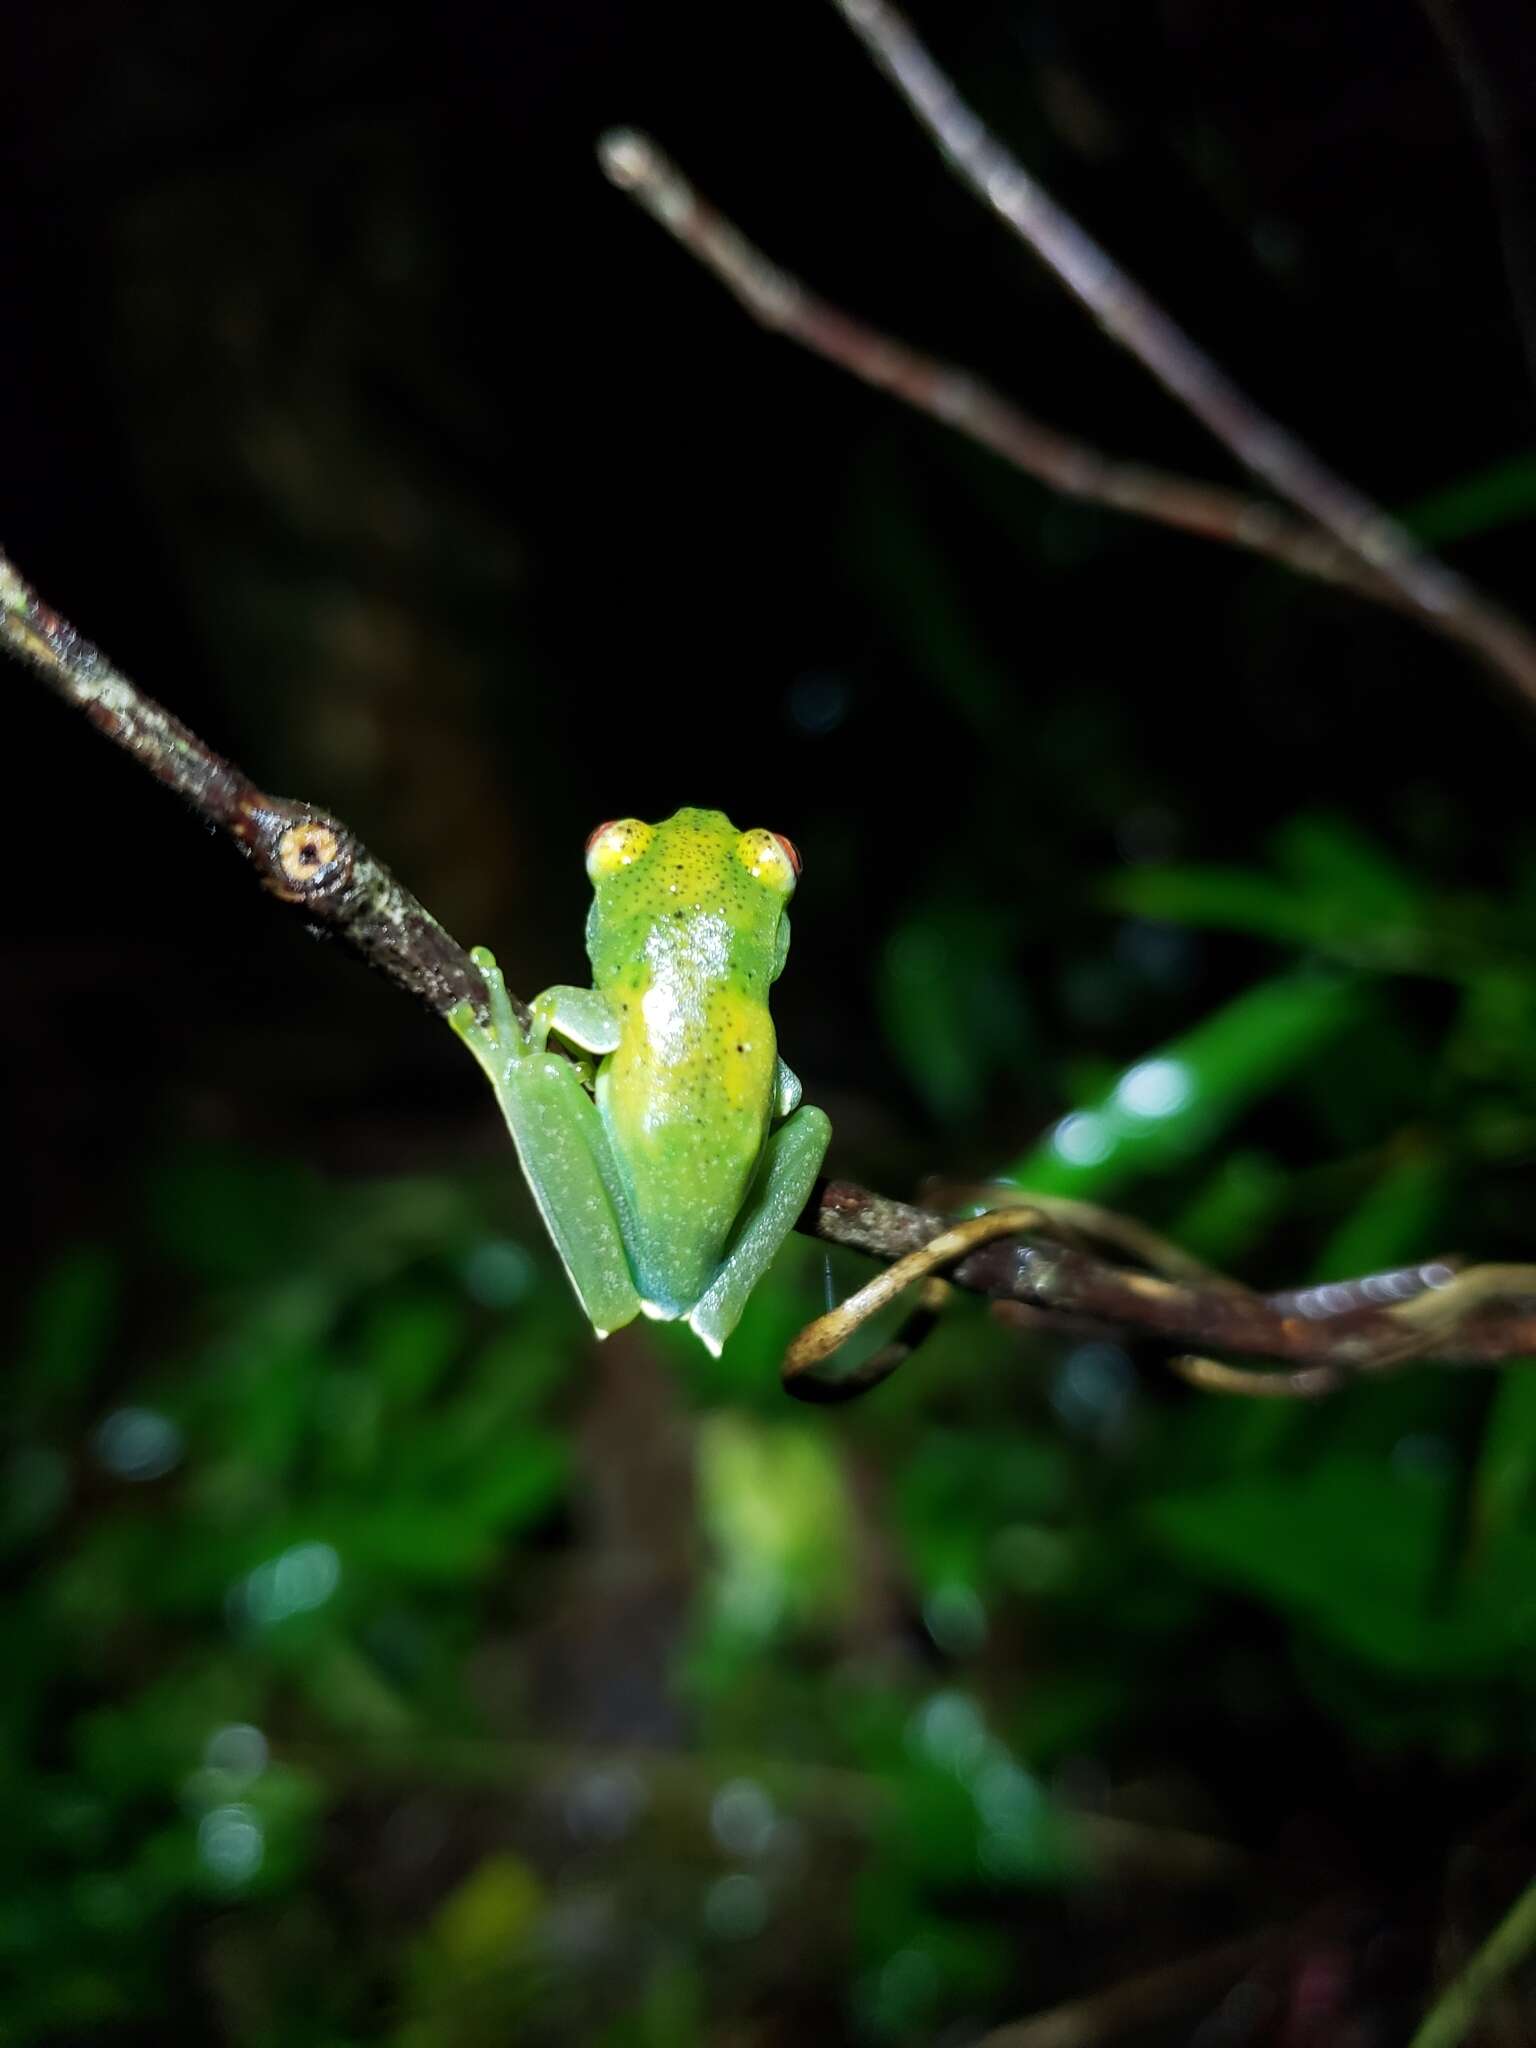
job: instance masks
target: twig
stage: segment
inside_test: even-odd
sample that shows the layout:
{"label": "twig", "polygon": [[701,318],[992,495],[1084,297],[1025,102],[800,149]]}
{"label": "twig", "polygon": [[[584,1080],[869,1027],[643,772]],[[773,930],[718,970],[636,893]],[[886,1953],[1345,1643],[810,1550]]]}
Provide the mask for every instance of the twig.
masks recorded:
{"label": "twig", "polygon": [[[1455,1365],[1494,1363],[1536,1353],[1536,1267],[1484,1267],[1456,1274],[1444,1261],[1317,1289],[1261,1295],[1222,1275],[1204,1271],[1135,1223],[1081,1203],[1061,1204],[1014,1189],[1009,1200],[1038,1214],[1038,1227],[969,1249],[943,1276],[949,1283],[993,1299],[997,1314],[1069,1329],[1086,1321],[1171,1348],[1188,1346],[1280,1362],[1290,1373],[1246,1373],[1210,1362],[1187,1375],[1198,1385],[1223,1391],[1313,1393],[1424,1358]],[[40,599],[0,556],[0,642],[153,776],[178,792],[204,821],[234,842],[274,897],[347,940],[370,965],[442,1016],[463,1000],[484,1004],[485,984],[467,953],[339,820],[311,806],[267,793],[123,676]],[[893,1264],[945,1234],[958,1252],[986,1233],[926,1208],[836,1180],[819,1182],[797,1226],[804,1233]],[[1165,1269],[1150,1273],[1082,1248],[1086,1239]],[[795,1385],[808,1398],[828,1398],[809,1371]]]}
{"label": "twig", "polygon": [[1352,589],[1361,596],[1407,608],[1403,595],[1387,578],[1328,535],[1269,504],[1221,486],[1120,460],[1041,423],[966,369],[935,358],[868,325],[814,293],[767,257],[700,195],[653,141],[631,129],[605,134],[597,153],[609,180],[629,194],[726,286],[753,319],[978,443],[1056,492],[1262,555],[1293,571]]}
{"label": "twig", "polygon": [[1456,2048],[1473,2024],[1480,2007],[1494,1987],[1536,1951],[1536,1880],[1521,1893],[1505,1916],[1434,2003],[1413,2036],[1408,2048]]}
{"label": "twig", "polygon": [[1131,354],[1250,470],[1394,587],[1410,610],[1435,631],[1468,648],[1528,699],[1536,701],[1536,641],[1526,627],[1429,554],[1380,507],[1321,463],[1297,437],[1257,406],[1042,188],[965,103],[898,11],[883,0],[833,0],[958,173],[1082,303],[1102,328]]}
{"label": "twig", "polygon": [[0,554],[0,641],[152,775],[179,793],[208,824],[226,834],[253,866],[265,889],[344,941],[440,1014],[467,999],[483,1012],[487,995],[482,977],[465,952],[344,824],[315,806],[268,794],[113,667],[101,653],[40,599],[7,559]]}
{"label": "twig", "polygon": [[[1471,1366],[1518,1360],[1536,1352],[1536,1266],[1477,1266],[1458,1273],[1444,1260],[1338,1283],[1336,1289],[1290,1289],[1264,1296],[1221,1274],[1198,1280],[1171,1278],[1110,1262],[1059,1239],[1079,1235],[1075,1227],[1053,1225],[972,1249],[942,1276],[952,1284],[992,1298],[996,1316],[1025,1328],[1089,1322],[1181,1350],[1187,1345],[1284,1363],[1288,1373],[1247,1372],[1204,1359],[1172,1361],[1192,1383],[1208,1391],[1304,1399],[1333,1391],[1356,1378],[1381,1374],[1431,1359],[1442,1365]],[[901,1204],[852,1184],[831,1181],[820,1186],[801,1226],[814,1235],[890,1261],[905,1258],[956,1227],[952,1218]],[[862,1392],[890,1370],[866,1382],[857,1369],[845,1378],[835,1371],[819,1379],[792,1354],[791,1392],[818,1403]],[[1050,1215],[1052,1200],[1021,1189],[1012,1198]]]}
{"label": "twig", "polygon": [[[1492,192],[1505,275],[1530,382],[1536,390],[1536,265],[1532,261],[1533,182],[1521,131],[1524,124],[1508,86],[1528,61],[1528,23],[1511,21],[1506,31],[1485,16],[1471,22],[1460,0],[1421,0],[1422,7],[1457,77],[1483,154]],[[1504,47],[1497,47],[1500,32],[1505,38]]]}
{"label": "twig", "polygon": [[1278,1930],[1269,1929],[1246,1935],[1163,1966],[1084,1998],[1002,2027],[983,2036],[977,2048],[1097,2048],[1152,2025],[1188,2013],[1196,2002],[1218,1993],[1243,1978],[1275,1945]]}
{"label": "twig", "polygon": [[[709,1756],[638,1746],[601,1747],[533,1740],[363,1732],[342,1754],[329,1747],[288,1750],[289,1760],[315,1766],[329,1782],[364,1788],[390,1781],[522,1794],[532,1789],[562,1797],[597,1775],[628,1781],[636,1807],[686,1812],[710,1803],[723,1780],[736,1776],[754,1779],[784,1808],[808,1815],[822,1831],[860,1836],[879,1826],[901,1803],[893,1781],[856,1766],[809,1762],[751,1751]],[[1226,1889],[1265,1872],[1263,1860],[1216,1836],[1062,1805],[1056,1809],[1091,1878],[1115,1877],[1131,1884]]]}

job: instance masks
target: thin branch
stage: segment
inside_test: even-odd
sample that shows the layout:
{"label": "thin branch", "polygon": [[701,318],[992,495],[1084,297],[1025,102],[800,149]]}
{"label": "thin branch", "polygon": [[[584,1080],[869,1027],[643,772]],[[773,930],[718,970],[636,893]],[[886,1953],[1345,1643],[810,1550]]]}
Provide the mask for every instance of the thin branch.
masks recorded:
{"label": "thin branch", "polygon": [[[1223,1275],[1193,1281],[1132,1269],[1060,1240],[1080,1234],[1066,1222],[1001,1239],[964,1254],[943,1276],[954,1285],[991,1297],[998,1317],[1028,1330],[1091,1323],[1182,1352],[1188,1346],[1282,1363],[1285,1373],[1246,1372],[1207,1360],[1173,1360],[1185,1378],[1207,1391],[1308,1399],[1418,1362],[1471,1366],[1522,1360],[1536,1353],[1536,1266],[1486,1266],[1456,1272],[1444,1259],[1320,1288],[1260,1294]],[[890,1261],[908,1257],[956,1227],[952,1218],[896,1202],[847,1182],[821,1185],[801,1226],[817,1237]],[[789,1391],[815,1403],[849,1398],[889,1375],[890,1367],[865,1381],[859,1369],[798,1367],[792,1356]],[[1017,1190],[1012,1199],[1050,1214],[1051,1198]]]}
{"label": "thin branch", "polygon": [[766,256],[700,195],[654,142],[630,129],[603,136],[598,157],[610,181],[627,192],[728,289],[754,320],[957,431],[1058,493],[1259,554],[1295,572],[1347,587],[1372,600],[1409,608],[1400,590],[1331,536],[1260,500],[1186,476],[1119,460],[1041,423],[965,368],[937,359],[859,320],[816,294]]}
{"label": "thin branch", "polygon": [[1530,383],[1536,390],[1536,265],[1533,261],[1533,199],[1536,195],[1528,151],[1522,144],[1523,121],[1508,87],[1515,63],[1524,68],[1529,59],[1529,23],[1512,19],[1507,30],[1482,16],[1471,22],[1461,0],[1421,0],[1422,7],[1458,80],[1484,157],[1494,204],[1506,280]]}
{"label": "thin branch", "polygon": [[1271,1928],[1257,1931],[1185,1957],[1091,1995],[987,2033],[977,2048],[1097,2048],[1159,2022],[1177,2018],[1243,1979],[1272,1952],[1282,1931]]}
{"label": "thin branch", "polygon": [[[1090,1323],[1173,1350],[1188,1347],[1274,1361],[1286,1370],[1268,1374],[1196,1361],[1184,1368],[1194,1384],[1223,1391],[1310,1394],[1426,1358],[1453,1365],[1498,1363],[1536,1353],[1536,1266],[1482,1267],[1456,1273],[1444,1260],[1336,1285],[1264,1296],[1189,1259],[1137,1223],[1087,1205],[1008,1191],[1031,1226],[971,1248],[986,1230],[844,1181],[820,1181],[797,1226],[803,1233],[892,1264],[944,1237],[957,1251],[943,1278],[993,1301],[1001,1318],[1061,1331]],[[207,824],[231,839],[275,898],[348,941],[371,966],[441,1015],[466,999],[483,1006],[485,985],[468,954],[340,820],[309,805],[269,794],[129,681],[42,600],[0,556],[0,642],[152,776],[178,792]],[[793,1390],[809,1399],[839,1398],[850,1390],[805,1372]],[[1125,1257],[1163,1268],[1147,1272]]]}
{"label": "thin branch", "polygon": [[178,792],[207,824],[225,834],[251,863],[265,889],[353,947],[362,957],[441,1014],[467,999],[483,1012],[487,998],[483,978],[466,953],[343,823],[317,807],[267,793],[127,679],[26,583],[6,557],[0,554],[0,642],[158,780]]}
{"label": "thin branch", "polygon": [[[314,1764],[328,1780],[365,1788],[390,1781],[522,1794],[531,1788],[560,1796],[599,1773],[629,1781],[639,1806],[686,1811],[707,1805],[730,1776],[752,1777],[789,1811],[808,1814],[822,1831],[864,1836],[883,1823],[901,1803],[895,1784],[875,1773],[844,1764],[814,1763],[751,1751],[707,1758],[684,1752],[632,1746],[599,1747],[555,1742],[426,1735],[415,1729],[394,1734],[363,1733],[341,1752],[327,1746],[287,1752],[294,1761]],[[1227,1889],[1267,1872],[1265,1861],[1220,1838],[1113,1814],[1083,1811],[1063,1802],[1056,1811],[1092,1876],[1148,1886]]]}
{"label": "thin branch", "polygon": [[1294,434],[1262,410],[1060,206],[989,130],[961,97],[899,12],[884,0],[833,0],[957,172],[1054,273],[1107,333],[1133,356],[1247,468],[1394,587],[1408,608],[1436,632],[1470,649],[1528,700],[1536,701],[1536,641],[1526,627],[1419,546],[1385,511],[1323,464]]}
{"label": "thin branch", "polygon": [[1536,1881],[1523,1890],[1507,1913],[1448,1986],[1440,1994],[1412,2037],[1410,2048],[1455,2048],[1467,2035],[1492,1990],[1536,1951]]}

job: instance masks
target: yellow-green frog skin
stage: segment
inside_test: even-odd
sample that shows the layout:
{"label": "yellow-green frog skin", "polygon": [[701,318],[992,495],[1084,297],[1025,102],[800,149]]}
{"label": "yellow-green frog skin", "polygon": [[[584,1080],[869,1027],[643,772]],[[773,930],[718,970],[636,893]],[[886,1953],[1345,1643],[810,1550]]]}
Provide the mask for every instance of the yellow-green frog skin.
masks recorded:
{"label": "yellow-green frog skin", "polygon": [[[554,987],[535,1000],[530,1032],[519,1031],[493,960],[477,951],[493,1000],[489,1030],[463,1004],[450,1018],[493,1081],[527,1178],[584,1308],[601,1335],[643,1312],[662,1319],[681,1317],[717,1352],[809,1195],[831,1135],[826,1115],[801,1101],[799,1083],[777,1055],[768,997],[789,950],[788,911],[800,864],[791,842],[767,830],[740,831],[720,812],[685,808],[658,825],[628,818],[601,825],[588,842],[587,865],[595,890],[586,933],[594,987]],[[547,1049],[550,1032],[600,1059],[594,1073]]]}

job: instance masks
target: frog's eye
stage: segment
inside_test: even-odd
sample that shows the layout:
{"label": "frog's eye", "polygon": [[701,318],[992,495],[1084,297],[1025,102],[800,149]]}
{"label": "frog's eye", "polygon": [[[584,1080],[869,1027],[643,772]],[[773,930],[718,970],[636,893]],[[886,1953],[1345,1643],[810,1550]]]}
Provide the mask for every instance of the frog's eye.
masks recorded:
{"label": "frog's eye", "polygon": [[607,820],[591,834],[586,843],[586,867],[592,881],[615,874],[635,862],[649,842],[654,828],[638,819]]}
{"label": "frog's eye", "polygon": [[743,833],[738,840],[738,856],[751,875],[786,896],[792,893],[801,867],[800,857],[793,843],[784,836],[770,831],[758,829]]}

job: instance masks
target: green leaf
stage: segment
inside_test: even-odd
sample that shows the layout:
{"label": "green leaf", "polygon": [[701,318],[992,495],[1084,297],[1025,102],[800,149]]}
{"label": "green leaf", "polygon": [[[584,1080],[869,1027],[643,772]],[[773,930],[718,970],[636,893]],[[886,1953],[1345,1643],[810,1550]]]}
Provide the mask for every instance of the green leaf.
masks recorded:
{"label": "green leaf", "polygon": [[1154,1502],[1146,1511],[1147,1524],[1160,1543],[1203,1577],[1256,1594],[1365,1659],[1403,1677],[1493,1676],[1530,1627],[1532,1600],[1529,1590],[1515,1603],[1507,1596],[1523,1560],[1453,1600],[1441,1579],[1453,1531],[1457,1495],[1448,1473],[1334,1454],[1305,1474],[1265,1473]]}
{"label": "green leaf", "polygon": [[1235,1151],[1218,1161],[1174,1221],[1171,1234],[1176,1243],[1218,1268],[1234,1269],[1284,1208],[1289,1198],[1290,1177],[1268,1153],[1250,1149]]}
{"label": "green leaf", "polygon": [[1304,814],[1288,821],[1273,835],[1272,852],[1279,866],[1314,899],[1323,898],[1364,925],[1414,924],[1422,913],[1424,893],[1421,887],[1367,835],[1344,818],[1328,814]]}
{"label": "green leaf", "polygon": [[1361,1018],[1360,991],[1354,981],[1318,973],[1297,973],[1252,988],[1187,1033],[1127,1068],[1099,1100],[1085,1104],[1062,1119],[1047,1139],[1009,1169],[1007,1178],[1022,1189],[1100,1198],[1140,1176],[1170,1168],[1209,1146],[1250,1103],[1272,1092]]}
{"label": "green leaf", "polygon": [[420,1404],[457,1357],[465,1335],[466,1317],[462,1306],[440,1292],[423,1290],[388,1294],[369,1315],[360,1347],[363,1366],[383,1393],[397,1417]]}
{"label": "green leaf", "polygon": [[[1137,868],[1110,878],[1099,889],[1101,899],[1117,910],[1159,921],[1233,931],[1291,947],[1318,951],[1352,965],[1387,971],[1427,971],[1432,949],[1416,894],[1385,864],[1326,865],[1309,870],[1309,861],[1343,854],[1344,846],[1319,837],[1308,842],[1298,837],[1287,850],[1302,863],[1292,876],[1211,865]],[[1353,857],[1363,853],[1358,841],[1348,849]]]}
{"label": "green leaf", "polygon": [[377,1505],[361,1505],[326,1527],[345,1566],[353,1561],[383,1576],[427,1583],[476,1575],[494,1560],[505,1534],[546,1514],[560,1498],[568,1477],[568,1459],[562,1441],[546,1433],[527,1432],[505,1446],[487,1470],[438,1495],[408,1497],[392,1496]]}
{"label": "green leaf", "polygon": [[886,944],[880,965],[879,992],[885,1033],[914,1087],[935,1117],[954,1123],[974,1116],[991,1095],[993,1077],[1000,1067],[1014,1068],[1029,1059],[1033,1035],[1027,1003],[1010,959],[1010,940],[1005,926],[997,918],[957,906],[909,918]]}
{"label": "green leaf", "polygon": [[1394,1161],[1374,1181],[1330,1239],[1317,1264],[1316,1277],[1321,1280],[1357,1276],[1430,1254],[1454,1184],[1447,1162],[1435,1155],[1420,1151]]}
{"label": "green leaf", "polygon": [[931,1427],[904,1466],[896,1486],[895,1509],[918,1580],[927,1589],[951,1585],[985,1585],[993,1575],[990,1554],[999,1531],[1058,1513],[1066,1495],[1070,1470],[1066,1450],[1050,1439]]}
{"label": "green leaf", "polygon": [[100,1365],[115,1323],[119,1291],[118,1261],[102,1247],[83,1245],[62,1256],[40,1280],[27,1307],[19,1353],[9,1377],[11,1410],[37,1417],[71,1412]]}
{"label": "green leaf", "polygon": [[1291,820],[1276,833],[1270,848],[1278,873],[1213,865],[1135,868],[1108,878],[1099,893],[1113,908],[1157,920],[1236,931],[1285,945],[1319,950],[1354,965],[1422,972],[1431,951],[1429,906],[1422,886],[1363,833],[1342,818],[1311,813]]}
{"label": "green leaf", "polygon": [[957,585],[941,550],[932,543],[930,516],[914,490],[910,470],[892,459],[888,447],[880,446],[861,468],[854,505],[858,525],[855,540],[863,572],[909,662],[935,686],[943,708],[987,739],[995,733],[1001,711],[1015,702],[1019,691],[1014,675],[989,651],[964,588]]}
{"label": "green leaf", "polygon": [[1306,902],[1289,882],[1257,870],[1211,864],[1140,866],[1109,877],[1098,888],[1099,899],[1113,909],[1159,922],[1235,931],[1289,945],[1311,945],[1319,940],[1319,908]]}
{"label": "green leaf", "polygon": [[1472,1481],[1470,1517],[1474,1550],[1482,1554],[1528,1520],[1536,1496],[1536,1360],[1513,1360],[1503,1366],[1484,1429],[1481,1448]]}
{"label": "green leaf", "polygon": [[1495,462],[1417,501],[1400,515],[1404,524],[1425,544],[1436,547],[1536,516],[1536,454],[1525,453]]}
{"label": "green leaf", "polygon": [[310,1267],[327,1246],[326,1222],[334,1201],[318,1176],[291,1161],[262,1160],[210,1147],[186,1152],[158,1171],[149,1182],[146,1207],[151,1225],[169,1253],[216,1282],[250,1282]]}

